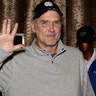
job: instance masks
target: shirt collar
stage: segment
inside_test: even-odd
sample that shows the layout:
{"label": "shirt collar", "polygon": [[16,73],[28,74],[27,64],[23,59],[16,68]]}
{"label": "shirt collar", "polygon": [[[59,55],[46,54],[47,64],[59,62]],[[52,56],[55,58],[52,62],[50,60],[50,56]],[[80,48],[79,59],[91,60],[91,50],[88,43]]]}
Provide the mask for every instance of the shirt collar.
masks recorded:
{"label": "shirt collar", "polygon": [[94,51],[92,56],[90,60],[93,60],[91,61],[96,60],[96,51],[94,47]]}
{"label": "shirt collar", "polygon": [[[57,54],[59,54],[65,51],[64,45],[62,41],[60,39],[58,42]],[[36,37],[33,41],[32,45],[36,48],[39,49],[39,50],[44,52],[48,50],[47,49],[43,49],[39,48],[36,44]]]}

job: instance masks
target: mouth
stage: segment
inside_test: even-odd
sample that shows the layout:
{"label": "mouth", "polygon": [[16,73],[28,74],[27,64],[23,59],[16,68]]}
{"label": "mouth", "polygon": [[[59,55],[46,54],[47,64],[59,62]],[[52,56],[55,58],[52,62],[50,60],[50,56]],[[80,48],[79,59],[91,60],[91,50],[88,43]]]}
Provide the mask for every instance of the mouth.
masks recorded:
{"label": "mouth", "polygon": [[47,37],[53,37],[57,34],[48,34]]}

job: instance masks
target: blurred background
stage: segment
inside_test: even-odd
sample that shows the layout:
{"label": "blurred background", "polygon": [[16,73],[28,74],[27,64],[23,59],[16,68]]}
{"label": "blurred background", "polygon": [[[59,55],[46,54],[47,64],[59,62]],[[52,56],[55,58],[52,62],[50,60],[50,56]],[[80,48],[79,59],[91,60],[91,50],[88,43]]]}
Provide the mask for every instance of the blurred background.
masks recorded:
{"label": "blurred background", "polygon": [[[93,27],[96,32],[96,29],[96,0],[52,0],[55,1],[60,8],[63,14],[63,30],[64,36],[63,34],[62,39],[64,43],[64,44],[75,47],[76,43],[76,32],[79,27],[86,24],[87,25],[89,25]],[[15,25],[13,24],[17,22],[19,23],[19,27],[17,33],[21,33],[24,34],[25,45],[27,46],[31,44],[31,43],[34,38],[34,34],[32,33],[30,25],[31,25],[32,19],[31,21],[32,16],[32,12],[34,8],[41,0],[0,0],[0,31],[1,29],[3,19],[7,18],[11,18],[12,20],[12,27]]]}

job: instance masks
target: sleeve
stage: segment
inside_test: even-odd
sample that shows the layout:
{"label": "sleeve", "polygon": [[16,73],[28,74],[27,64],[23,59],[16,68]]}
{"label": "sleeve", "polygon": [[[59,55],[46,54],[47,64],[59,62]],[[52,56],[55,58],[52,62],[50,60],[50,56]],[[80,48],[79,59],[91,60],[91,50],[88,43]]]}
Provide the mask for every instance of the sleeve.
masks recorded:
{"label": "sleeve", "polygon": [[94,60],[91,65],[88,71],[89,76],[93,89],[96,95],[96,60]]}
{"label": "sleeve", "polygon": [[0,66],[1,66],[3,61],[13,53],[8,53],[2,49],[0,49]]}
{"label": "sleeve", "polygon": [[89,79],[89,76],[87,71],[87,67],[84,61],[83,56],[84,55],[81,55],[80,60],[80,70],[81,80],[81,84],[82,96],[95,96],[91,83]]}
{"label": "sleeve", "polygon": [[[6,58],[10,57],[12,53],[8,53],[6,52],[2,49],[0,49],[0,91],[4,92],[8,89],[7,88],[9,85],[11,81],[14,69],[13,67],[14,67],[12,63],[14,61],[8,60],[10,61],[6,61]],[[7,62],[4,62],[5,61]]]}

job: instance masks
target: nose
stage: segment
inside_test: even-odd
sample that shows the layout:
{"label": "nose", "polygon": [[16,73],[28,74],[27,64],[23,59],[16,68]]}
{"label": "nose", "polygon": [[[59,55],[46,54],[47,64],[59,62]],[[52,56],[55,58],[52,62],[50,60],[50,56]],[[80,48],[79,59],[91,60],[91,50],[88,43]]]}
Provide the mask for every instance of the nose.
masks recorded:
{"label": "nose", "polygon": [[54,29],[54,25],[55,24],[51,23],[49,25],[49,31],[52,31],[53,33]]}

